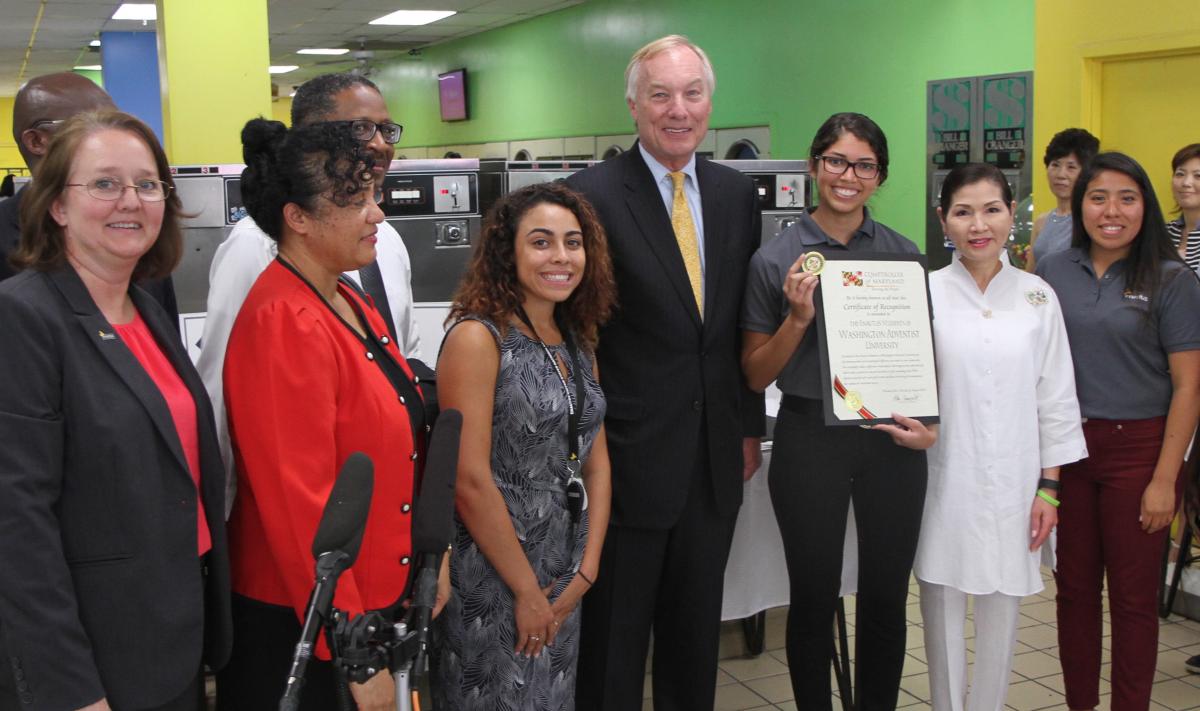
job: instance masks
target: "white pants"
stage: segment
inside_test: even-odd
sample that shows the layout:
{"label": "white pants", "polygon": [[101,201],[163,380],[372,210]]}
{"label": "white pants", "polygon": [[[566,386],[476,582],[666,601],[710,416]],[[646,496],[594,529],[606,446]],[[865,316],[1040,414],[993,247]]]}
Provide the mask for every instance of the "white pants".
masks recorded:
{"label": "white pants", "polygon": [[966,651],[964,632],[968,595],[960,590],[919,580],[920,596],[932,706],[934,711],[1004,711],[1015,642],[1020,598],[999,593],[974,596],[975,650],[974,668],[968,693]]}

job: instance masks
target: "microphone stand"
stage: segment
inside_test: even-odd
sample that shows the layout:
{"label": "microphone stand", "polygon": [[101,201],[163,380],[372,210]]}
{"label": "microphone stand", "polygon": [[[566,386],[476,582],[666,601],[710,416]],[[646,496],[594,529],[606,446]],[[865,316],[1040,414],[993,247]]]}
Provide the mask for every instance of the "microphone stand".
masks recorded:
{"label": "microphone stand", "polygon": [[338,577],[350,566],[350,555],[342,551],[331,551],[320,555],[315,563],[316,579],[306,611],[301,637],[296,646],[284,693],[279,705],[279,711],[294,711],[298,709],[306,668],[319,632],[329,617]]}

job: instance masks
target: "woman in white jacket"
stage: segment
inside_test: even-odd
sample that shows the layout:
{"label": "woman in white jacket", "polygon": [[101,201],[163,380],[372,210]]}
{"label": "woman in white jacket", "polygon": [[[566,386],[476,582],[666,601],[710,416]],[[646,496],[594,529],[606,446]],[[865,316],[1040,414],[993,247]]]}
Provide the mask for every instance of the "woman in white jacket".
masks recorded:
{"label": "woman in white jacket", "polygon": [[[983,163],[957,166],[944,182],[938,214],[959,258],[930,276],[941,415],[941,435],[929,452],[929,484],[914,572],[919,581],[933,708],[937,711],[987,711],[1004,709],[1021,597],[1043,590],[1038,552],[1056,524],[1059,466],[1086,457],[1070,352],[1058,300],[1046,282],[999,259],[1013,224],[1014,204],[1010,187],[999,169]],[[974,672],[968,694],[964,629],[968,595],[973,596],[977,645]]]}

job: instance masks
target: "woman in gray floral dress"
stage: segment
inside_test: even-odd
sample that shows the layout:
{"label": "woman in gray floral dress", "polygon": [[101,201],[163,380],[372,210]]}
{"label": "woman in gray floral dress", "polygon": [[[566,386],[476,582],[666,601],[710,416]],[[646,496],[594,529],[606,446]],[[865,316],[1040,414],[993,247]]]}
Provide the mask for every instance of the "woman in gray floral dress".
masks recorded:
{"label": "woman in gray floral dress", "polygon": [[453,322],[438,363],[441,406],[462,410],[464,419],[456,498],[457,530],[451,562],[452,598],[438,620],[433,660],[436,707],[444,711],[570,711],[573,707],[579,624],[579,601],[595,580],[609,512],[609,463],[603,424],[605,404],[593,362],[598,330],[613,308],[615,291],[605,237],[593,210],[582,197],[560,184],[542,184],[518,190],[500,201],[490,212],[480,243],[450,311]]}

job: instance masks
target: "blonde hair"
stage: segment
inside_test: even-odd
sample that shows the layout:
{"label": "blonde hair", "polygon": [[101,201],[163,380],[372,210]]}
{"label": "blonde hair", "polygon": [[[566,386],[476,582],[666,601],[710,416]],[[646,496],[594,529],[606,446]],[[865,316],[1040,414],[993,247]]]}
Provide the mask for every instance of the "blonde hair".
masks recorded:
{"label": "blonde hair", "polygon": [[715,75],[709,58],[701,48],[690,41],[685,35],[672,34],[652,41],[641,48],[634,53],[625,71],[626,87],[625,97],[627,101],[633,101],[636,95],[642,65],[648,60],[668,50],[679,47],[684,47],[693,51],[701,60],[704,82],[710,97],[715,90]]}

